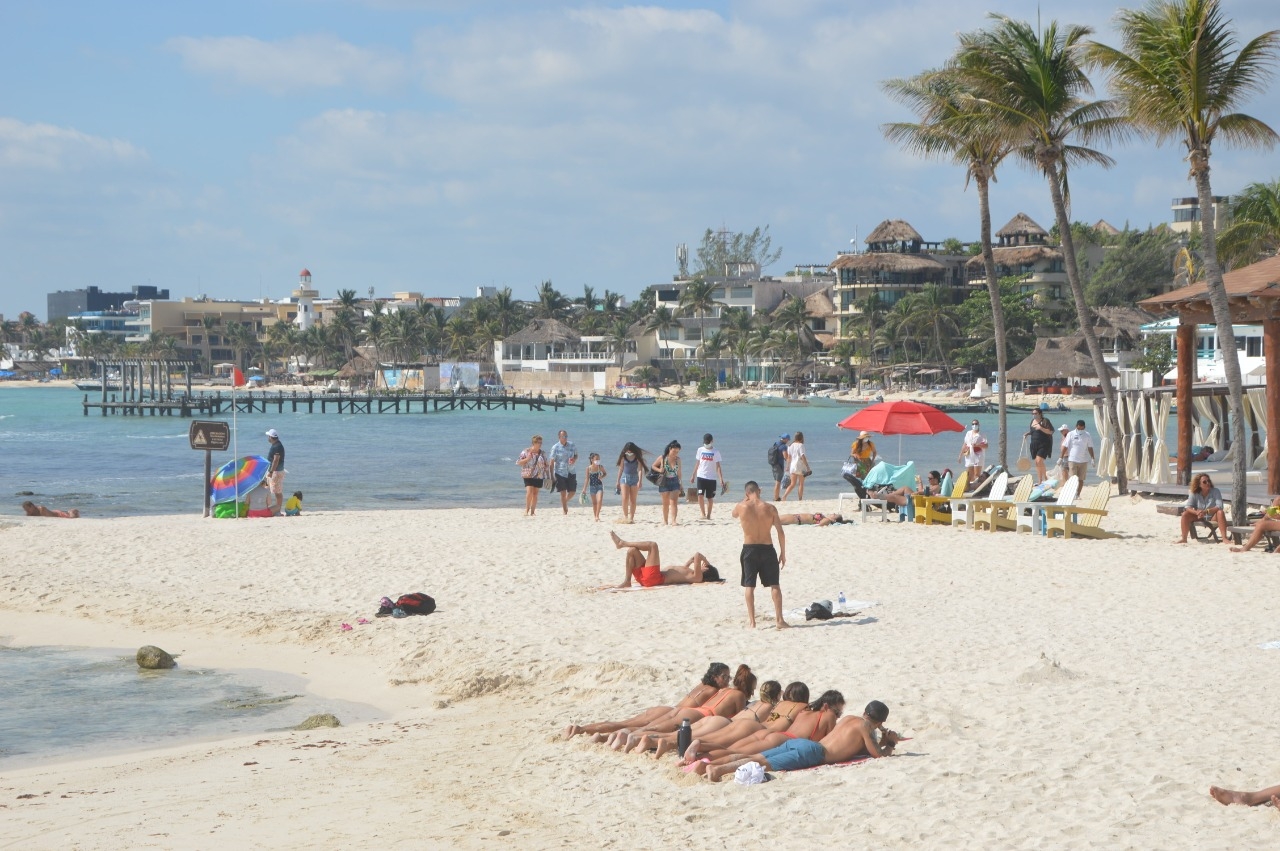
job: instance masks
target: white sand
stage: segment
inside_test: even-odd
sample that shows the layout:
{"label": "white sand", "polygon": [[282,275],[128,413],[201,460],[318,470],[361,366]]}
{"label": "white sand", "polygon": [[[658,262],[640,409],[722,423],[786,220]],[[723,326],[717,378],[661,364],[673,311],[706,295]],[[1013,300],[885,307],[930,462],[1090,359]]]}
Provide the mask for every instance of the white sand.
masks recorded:
{"label": "white sand", "polygon": [[[789,563],[782,577],[788,609],[839,593],[880,603],[864,617],[792,629],[747,631],[735,573],[740,536],[723,502],[709,525],[686,505],[681,527],[664,530],[650,501],[633,527],[597,524],[576,504],[566,519],[545,502],[538,518],[524,519],[514,497],[511,510],[359,512],[235,522],[185,517],[65,520],[18,518],[0,524],[0,632],[19,642],[129,647],[152,642],[182,655],[182,664],[274,668],[307,675],[318,692],[385,707],[395,720],[305,733],[279,733],[0,773],[0,848],[338,848],[357,843],[386,847],[740,847],[783,840],[829,847],[1245,848],[1272,845],[1280,817],[1269,808],[1222,807],[1205,794],[1210,783],[1250,789],[1280,782],[1273,684],[1280,653],[1256,648],[1279,637],[1280,561],[1260,553],[1230,555],[1225,547],[1170,545],[1174,524],[1147,504],[1115,499],[1109,525],[1127,536],[1113,541],[1063,540],[881,523],[820,529],[787,527]],[[871,698],[890,705],[890,726],[913,738],[895,758],[787,775],[763,787],[698,783],[663,763],[557,737],[564,724],[617,718],[682,696],[712,660],[750,663],[762,679],[805,680],[814,694],[837,687],[855,713]],[[620,579],[621,559],[606,536],[610,529],[660,541],[668,565],[701,548],[731,578],[726,585],[605,594],[587,589]],[[372,616],[377,597],[417,590],[436,595],[441,611],[427,618],[381,619],[343,633],[339,623]]]}

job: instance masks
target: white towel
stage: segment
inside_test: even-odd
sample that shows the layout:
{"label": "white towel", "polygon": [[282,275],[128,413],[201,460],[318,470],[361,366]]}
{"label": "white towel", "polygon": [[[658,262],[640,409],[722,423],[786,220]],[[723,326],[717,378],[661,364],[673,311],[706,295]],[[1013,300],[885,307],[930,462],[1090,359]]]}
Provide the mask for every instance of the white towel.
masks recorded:
{"label": "white towel", "polygon": [[1280,649],[1280,641],[1271,641],[1258,645],[1259,649]]}
{"label": "white towel", "polygon": [[740,766],[736,769],[734,778],[736,783],[742,785],[755,785],[764,782],[765,771],[763,766],[759,763],[753,761]]}

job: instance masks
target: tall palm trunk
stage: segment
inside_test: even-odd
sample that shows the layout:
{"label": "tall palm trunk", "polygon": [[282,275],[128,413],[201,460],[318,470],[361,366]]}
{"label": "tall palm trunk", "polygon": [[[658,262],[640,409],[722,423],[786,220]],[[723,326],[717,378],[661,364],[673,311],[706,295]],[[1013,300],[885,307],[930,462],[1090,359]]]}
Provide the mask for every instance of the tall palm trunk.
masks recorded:
{"label": "tall palm trunk", "polygon": [[1120,495],[1128,492],[1124,434],[1120,434],[1116,395],[1094,327],[1092,312],[1086,302],[1077,264],[1073,238],[1062,189],[1061,163],[1055,158],[1045,164],[1045,172],[1048,177],[1055,214],[1061,237],[1067,275],[1081,328],[1103,391],[1104,399],[1104,412],[1110,423],[1115,455],[1117,487]]}
{"label": "tall palm trunk", "polygon": [[975,168],[974,177],[978,191],[980,206],[981,232],[980,236],[988,290],[992,310],[999,386],[998,397],[998,459],[1001,466],[1008,469],[1007,402],[1006,374],[1007,366],[1007,348],[1001,294],[993,254],[989,200],[989,182],[990,176],[985,168]]}
{"label": "tall palm trunk", "polygon": [[1232,518],[1243,518],[1247,511],[1246,471],[1249,459],[1246,455],[1244,410],[1242,380],[1228,300],[1218,259],[1208,152],[1203,150],[1195,150],[1190,157],[1197,189],[1203,240],[1203,260],[1207,290],[1215,321],[1219,345],[1223,355],[1223,365],[1228,387],[1228,396],[1231,421],[1231,444],[1233,452]]}

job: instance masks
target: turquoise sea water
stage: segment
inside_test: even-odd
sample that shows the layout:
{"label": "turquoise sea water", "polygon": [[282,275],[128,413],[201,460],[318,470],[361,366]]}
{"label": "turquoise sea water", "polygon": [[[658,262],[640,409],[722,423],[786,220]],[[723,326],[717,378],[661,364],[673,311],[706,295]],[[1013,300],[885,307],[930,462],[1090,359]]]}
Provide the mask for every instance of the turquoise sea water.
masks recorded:
{"label": "turquoise sea water", "polygon": [[139,670],[132,651],[59,647],[0,647],[0,771],[48,761],[82,758],[293,727],[314,713],[333,712],[344,724],[375,720],[384,716],[372,707],[308,695],[300,678],[268,671],[190,668],[182,665],[166,671]]}
{"label": "turquoise sea water", "polygon": [[[857,408],[766,408],[743,404],[669,403],[634,407],[597,405],[589,400],[584,412],[464,411],[401,415],[255,414],[237,416],[238,455],[267,452],[266,428],[277,428],[287,449],[285,492],[304,491],[304,509],[484,506],[522,508],[523,492],[515,459],[535,432],[552,442],[559,428],[566,428],[582,456],[577,468],[582,479],[588,451],[598,451],[614,482],[617,456],[626,440],[634,441],[648,452],[659,451],[672,438],[683,443],[687,479],[692,473],[687,460],[709,430],[724,458],[724,471],[735,497],[746,480],[772,481],[765,455],[770,442],[783,432],[804,431],[813,475],[806,484],[806,498],[833,498],[848,487],[839,474],[854,435],[835,426]],[[45,387],[0,390],[1,514],[21,514],[19,492],[30,491],[35,501],[59,508],[79,508],[86,517],[201,512],[203,453],[188,448],[188,419],[165,417],[82,416],[80,391]],[[957,466],[960,433],[901,438],[902,460],[914,460],[920,470]],[[1010,413],[1010,464],[1014,460],[1030,414]],[[899,437],[877,438],[880,454],[893,463],[899,458]],[[1092,412],[1051,412],[1054,424],[1084,418],[1093,431]],[[994,444],[996,415],[976,416]],[[641,504],[659,502],[655,489],[644,485]],[[228,453],[214,453],[214,466],[233,457]],[[608,486],[605,505],[618,501]],[[966,425],[973,415],[956,415]]]}

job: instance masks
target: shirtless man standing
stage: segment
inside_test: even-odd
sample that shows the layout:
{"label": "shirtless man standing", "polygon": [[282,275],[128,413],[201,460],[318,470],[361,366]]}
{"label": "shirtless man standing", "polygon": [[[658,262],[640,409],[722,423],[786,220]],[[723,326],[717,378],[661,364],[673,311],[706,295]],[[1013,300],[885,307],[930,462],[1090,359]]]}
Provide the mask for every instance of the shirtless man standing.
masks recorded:
{"label": "shirtless man standing", "polygon": [[[716,781],[735,772],[737,768],[750,762],[759,762],[766,770],[787,771],[845,762],[862,755],[878,758],[891,754],[900,737],[896,732],[882,727],[888,715],[888,706],[878,701],[871,701],[860,718],[846,717],[837,722],[834,728],[817,742],[802,738],[797,738],[757,755],[751,755],[708,767],[706,773],[708,780]],[[877,744],[874,733],[878,729],[882,730],[881,742]]]}
{"label": "shirtless man standing", "polygon": [[[740,521],[744,537],[744,544],[741,554],[741,582],[744,592],[749,628],[755,629],[754,592],[758,577],[761,585],[769,588],[774,606],[777,629],[789,628],[783,617],[782,598],[779,582],[781,569],[785,564],[785,536],[777,509],[773,505],[762,500],[759,485],[754,481],[748,481],[744,488],[744,499],[733,508],[732,516]],[[772,533],[777,529],[778,549],[773,548]]]}
{"label": "shirtless man standing", "polygon": [[631,587],[633,577],[642,587],[653,587],[663,585],[694,584],[708,581],[720,582],[719,574],[702,553],[696,553],[683,566],[661,567],[657,542],[625,542],[614,532],[610,532],[617,549],[626,548],[626,575],[619,588]]}

